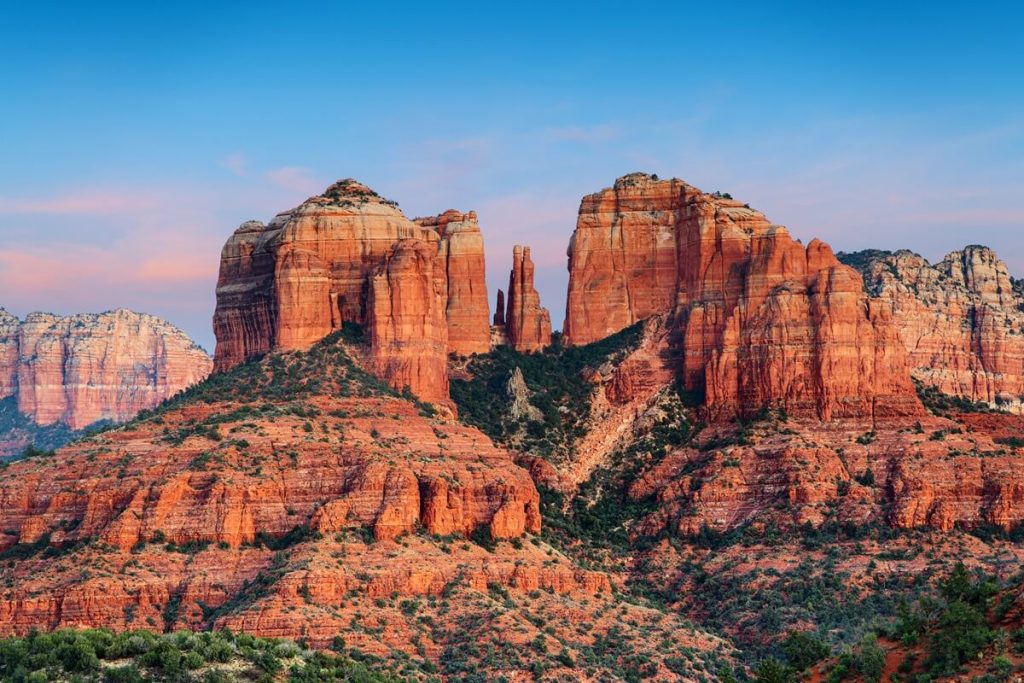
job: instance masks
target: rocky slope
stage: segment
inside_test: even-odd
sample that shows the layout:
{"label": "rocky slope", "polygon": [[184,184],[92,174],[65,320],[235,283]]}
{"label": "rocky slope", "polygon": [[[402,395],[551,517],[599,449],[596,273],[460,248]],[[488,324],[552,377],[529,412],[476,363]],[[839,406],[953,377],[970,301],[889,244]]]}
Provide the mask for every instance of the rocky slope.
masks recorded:
{"label": "rocky slope", "polygon": [[904,349],[897,339],[890,309],[867,297],[859,274],[839,262],[826,244],[814,239],[805,247],[758,212],[737,201],[701,191],[677,179],[663,181],[644,173],[620,177],[613,187],[584,198],[569,249],[570,278],[564,334],[567,344],[587,344],[656,314],[671,314],[681,352],[683,389],[701,394],[710,412],[720,416],[748,416],[766,407],[780,407],[794,414],[815,416],[822,419],[917,414],[922,412],[910,382]]}
{"label": "rocky slope", "polygon": [[23,323],[0,309],[0,400],[14,397],[19,412],[39,425],[61,424],[76,430],[100,421],[124,421],[203,379],[211,371],[212,363],[207,354],[178,329],[153,316],[120,310],[99,314],[84,314],[65,317],[42,313],[31,313]]}
{"label": "rocky slope", "polygon": [[887,252],[871,251],[840,255],[843,260],[857,267],[863,274],[869,294],[885,305],[900,322],[896,330],[908,353],[914,376],[945,393],[1016,411],[1024,410],[1024,296],[1017,290],[1005,264],[991,249],[978,246],[970,246],[950,254],[934,266],[924,258],[909,251]]}
{"label": "rocky slope", "polygon": [[[252,221],[243,224],[226,243],[222,253],[214,326],[217,342],[215,357],[217,369],[227,369],[247,359],[273,350],[305,349],[345,323],[391,325],[389,333],[379,329],[372,337],[385,345],[370,347],[377,367],[394,387],[409,386],[415,395],[434,400],[446,396],[446,381],[436,368],[422,372],[410,371],[411,355],[396,362],[394,358],[406,341],[415,346],[420,341],[400,336],[413,328],[389,322],[379,315],[385,292],[377,292],[378,316],[371,315],[372,282],[387,274],[396,244],[409,241],[423,244],[422,253],[432,252],[431,258],[415,260],[424,270],[418,276],[436,278],[441,297],[439,312],[435,308],[433,289],[406,290],[400,303],[392,302],[408,314],[441,315],[444,339],[433,318],[428,324],[434,342],[443,343],[442,355],[480,353],[491,347],[482,237],[475,214],[450,211],[433,218],[408,219],[395,204],[354,180],[342,180],[298,207],[275,217],[268,225]],[[428,300],[413,299],[414,294],[427,296]]]}
{"label": "rocky slope", "polygon": [[[173,401],[127,425],[78,442],[53,454],[20,460],[0,471],[0,525],[9,530],[0,540],[0,633],[26,633],[31,629],[81,625],[157,629],[228,627],[263,636],[299,638],[323,648],[337,636],[368,654],[422,661],[424,668],[460,678],[469,670],[492,676],[536,669],[563,676],[583,660],[582,681],[622,677],[641,665],[656,680],[672,680],[675,674],[732,662],[728,645],[685,624],[681,619],[615,597],[612,574],[581,569],[542,541],[538,493],[527,472],[479,431],[433,416],[429,406],[408,401],[363,371],[350,358],[362,349],[342,344],[335,333],[305,352],[275,354],[214,376]],[[669,663],[656,644],[667,637],[700,655],[690,663]],[[417,243],[413,256],[427,256]]]}

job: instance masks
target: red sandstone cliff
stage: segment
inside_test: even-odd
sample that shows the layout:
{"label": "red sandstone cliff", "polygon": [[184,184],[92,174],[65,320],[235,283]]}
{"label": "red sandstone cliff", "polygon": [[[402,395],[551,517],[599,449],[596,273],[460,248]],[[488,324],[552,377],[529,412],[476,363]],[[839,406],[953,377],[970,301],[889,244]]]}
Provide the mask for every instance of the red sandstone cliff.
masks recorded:
{"label": "red sandstone cliff", "polygon": [[447,282],[445,313],[448,330],[448,350],[459,355],[469,355],[475,353],[486,353],[490,350],[489,307],[486,285],[483,237],[474,210],[464,214],[452,209],[436,217],[414,219],[417,224],[435,229],[440,237],[438,258]]}
{"label": "red sandstone cliff", "polygon": [[[445,353],[469,354],[486,352],[490,346],[490,329],[484,267],[483,242],[475,214],[450,211],[433,218],[410,220],[392,203],[356,181],[343,179],[291,211],[277,215],[267,226],[257,222],[244,223],[228,241],[222,252],[214,326],[217,342],[215,358],[217,369],[228,369],[245,359],[272,350],[304,349],[347,322],[366,324],[370,319],[371,280],[386,265],[394,246],[402,241],[418,242],[432,254],[432,264],[418,258],[417,262],[444,283],[440,313],[445,330]],[[409,366],[387,360],[373,364],[393,385],[407,385],[420,397],[447,397],[447,377],[442,372],[409,372]],[[371,349],[374,358],[393,358],[398,346],[418,344],[424,340],[397,337],[417,327],[434,326],[434,320],[393,326],[389,335],[371,334],[371,343],[385,343],[389,349]],[[406,289],[400,305],[408,321],[411,315],[435,316],[433,293],[420,302]]]}
{"label": "red sandstone cliff", "polygon": [[436,248],[428,242],[410,239],[397,242],[389,249],[384,262],[370,280],[367,320],[374,371],[397,389],[408,387],[422,400],[441,403],[449,401],[447,364],[448,332],[445,314],[448,285],[442,261],[436,260]]}
{"label": "red sandstone cliff", "polygon": [[213,366],[209,356],[180,330],[156,317],[124,310],[98,314],[84,314],[65,317],[33,312],[23,323],[0,310],[0,398],[17,396],[18,410],[42,425],[61,422],[77,430],[100,420],[124,421],[205,378]]}
{"label": "red sandstone cliff", "polygon": [[886,306],[898,322],[898,335],[908,352],[914,376],[944,392],[1019,411],[1024,408],[1024,298],[1014,287],[1006,266],[991,249],[970,245],[963,250],[951,253],[934,266],[920,256],[909,251],[887,252],[864,252],[839,256],[862,271],[870,294]]}
{"label": "red sandstone cliff", "polygon": [[513,265],[510,274],[509,291],[504,322],[508,343],[518,352],[532,352],[541,350],[550,345],[552,331],[549,311],[541,306],[539,294],[534,287],[534,266],[530,253],[530,248],[516,245],[513,251]]}
{"label": "red sandstone cliff", "polygon": [[578,224],[569,247],[570,280],[564,331],[567,343],[585,345],[658,313],[673,313],[682,352],[681,378],[685,389],[703,394],[710,412],[722,416],[753,413],[766,406],[780,406],[796,414],[820,417],[872,417],[922,412],[911,383],[903,347],[898,341],[888,308],[866,297],[860,275],[837,260],[827,245],[815,240],[805,247],[758,212],[737,201],[703,192],[677,179],[663,181],[646,174],[631,174],[617,180],[614,186],[582,199]]}

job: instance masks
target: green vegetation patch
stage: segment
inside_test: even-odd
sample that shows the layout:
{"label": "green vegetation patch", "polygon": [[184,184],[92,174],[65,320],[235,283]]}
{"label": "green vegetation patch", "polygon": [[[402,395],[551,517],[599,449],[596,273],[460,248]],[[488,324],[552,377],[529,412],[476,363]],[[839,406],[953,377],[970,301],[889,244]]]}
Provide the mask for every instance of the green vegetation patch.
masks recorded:
{"label": "green vegetation patch", "polygon": [[[583,377],[584,368],[596,369],[607,361],[621,357],[637,347],[641,336],[643,323],[638,323],[607,338],[585,346],[565,346],[560,334],[556,333],[551,346],[539,353],[523,354],[502,346],[489,353],[473,357],[466,366],[473,379],[452,379],[451,395],[458,407],[461,420],[478,428],[497,442],[515,446],[522,450],[553,459],[556,454],[570,452],[575,441],[584,435],[592,387]],[[533,421],[514,421],[508,416],[511,401],[506,392],[506,384],[517,366],[521,371],[530,393],[529,401],[542,415],[541,419]]]}
{"label": "green vegetation patch", "polygon": [[196,633],[182,632],[159,635],[144,630],[119,633],[98,629],[81,630],[65,629],[49,633],[34,632],[26,637],[11,637],[0,640],[0,679],[17,683],[42,683],[59,680],[113,683],[134,683],[146,681],[190,681],[216,683],[232,681],[349,681],[361,683],[390,683],[403,680],[391,672],[376,670],[345,655],[314,652],[290,641],[266,639],[224,631]]}

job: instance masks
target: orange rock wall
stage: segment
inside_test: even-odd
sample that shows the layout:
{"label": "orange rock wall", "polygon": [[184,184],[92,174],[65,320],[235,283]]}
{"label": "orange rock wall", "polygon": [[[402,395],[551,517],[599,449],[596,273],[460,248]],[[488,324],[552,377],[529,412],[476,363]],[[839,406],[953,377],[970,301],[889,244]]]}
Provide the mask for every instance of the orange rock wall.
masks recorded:
{"label": "orange rock wall", "polygon": [[449,386],[447,366],[448,330],[445,313],[448,285],[442,261],[437,260],[435,247],[427,242],[411,239],[397,242],[389,250],[384,263],[370,279],[367,327],[369,332],[373,366],[376,373],[400,390],[406,387],[423,400],[433,402],[447,402]]}
{"label": "orange rock wall", "polygon": [[682,350],[681,378],[686,389],[702,393],[711,412],[720,416],[753,413],[768,405],[823,418],[920,413],[902,346],[898,343],[889,310],[869,302],[858,273],[838,262],[827,245],[814,240],[806,248],[760,214],[739,202],[703,192],[679,180],[659,180],[643,173],[617,179],[614,187],[584,198],[569,250],[570,281],[565,326],[566,343],[585,344],[607,336],[635,322],[660,313],[674,313]]}
{"label": "orange rock wall", "polygon": [[[430,248],[433,260],[428,269],[444,284],[440,312],[445,329],[445,351],[462,355],[487,352],[491,345],[482,235],[474,212],[462,213],[452,210],[435,217],[410,220],[392,203],[358,182],[344,179],[291,211],[280,214],[268,225],[246,222],[229,239],[222,252],[214,326],[217,339],[216,368],[226,370],[244,360],[272,350],[305,349],[347,322],[369,324],[372,281],[387,265],[396,244],[411,240]],[[383,379],[399,387],[407,384],[420,397],[447,398],[447,375],[434,369],[435,359],[424,362],[433,369],[414,370],[396,349],[436,344],[438,337],[432,334],[428,340],[397,337],[413,329],[433,328],[435,312],[432,291],[428,300],[414,301],[412,291],[428,296],[426,288],[403,287],[400,305],[404,322],[391,324],[389,331],[370,332],[370,342],[386,344],[388,348],[370,350]],[[392,295],[378,290],[377,306]],[[418,324],[409,324],[413,315],[425,316]],[[373,324],[385,324],[379,314]]]}
{"label": "orange rock wall", "polygon": [[460,355],[470,355],[476,353],[486,353],[490,350],[489,309],[486,281],[483,237],[478,224],[476,213],[472,211],[464,214],[450,209],[437,217],[414,219],[417,224],[435,229],[440,237],[438,257],[445,273],[447,282],[445,313],[448,330],[448,350]]}

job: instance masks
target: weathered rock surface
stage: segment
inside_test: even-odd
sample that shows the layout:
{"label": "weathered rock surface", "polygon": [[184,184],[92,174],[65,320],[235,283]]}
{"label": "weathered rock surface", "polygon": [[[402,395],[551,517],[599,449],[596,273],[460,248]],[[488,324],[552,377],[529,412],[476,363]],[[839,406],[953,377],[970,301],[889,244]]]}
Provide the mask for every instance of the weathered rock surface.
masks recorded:
{"label": "weathered rock surface", "polygon": [[[290,211],[278,215],[266,226],[258,222],[244,223],[227,242],[222,253],[214,326],[217,339],[216,367],[223,370],[270,350],[305,349],[348,322],[363,325],[371,321],[372,280],[389,265],[395,245],[409,241],[421,244],[434,262],[429,267],[443,286],[440,312],[446,353],[465,355],[486,352],[491,346],[482,236],[474,212],[462,213],[452,210],[431,218],[408,219],[396,205],[354,180],[342,180]],[[428,299],[414,300],[413,289],[406,288],[400,304],[406,323],[391,328],[392,336],[378,334],[372,338],[390,347],[372,351],[376,358],[392,358],[399,346],[438,342],[436,334],[427,341],[400,336],[410,331],[434,326],[437,313],[434,289],[415,289]],[[400,362],[385,361],[374,364],[392,385],[407,384],[420,397],[447,398],[447,379],[436,372],[417,372]],[[412,315],[424,316],[426,320],[412,325]],[[377,305],[381,305],[383,292],[378,292]],[[421,379],[409,382],[413,374]]]}
{"label": "weathered rock surface", "polygon": [[448,333],[445,312],[448,287],[442,263],[437,261],[435,245],[423,241],[410,239],[400,241],[392,246],[378,272],[370,278],[367,323],[373,367],[376,374],[401,391],[406,387],[423,400],[433,402],[448,402],[448,370],[447,365]]}
{"label": "weathered rock surface", "polygon": [[506,393],[510,400],[509,417],[513,420],[529,420],[534,421],[541,420],[544,414],[529,402],[529,391],[520,368],[516,366],[506,384]]}
{"label": "weathered rock surface", "polygon": [[530,248],[516,245],[513,251],[513,265],[510,275],[509,289],[505,319],[505,332],[510,346],[520,352],[532,352],[541,350],[550,345],[552,331],[549,311],[540,305],[540,297],[534,286],[534,266],[530,253]]}
{"label": "weathered rock surface", "polygon": [[703,528],[727,532],[751,523],[760,528],[796,528],[806,524],[817,527],[827,520],[858,524],[885,523],[898,529],[929,528],[941,531],[992,526],[1009,530],[1024,521],[1024,490],[1014,473],[1020,468],[1024,450],[1000,443],[1001,428],[1020,429],[1018,423],[1004,424],[1018,415],[961,416],[965,424],[929,417],[915,429],[899,429],[897,423],[865,436],[845,427],[822,428],[821,423],[764,421],[752,425],[741,439],[729,434],[733,428],[707,432],[694,447],[675,450],[631,483],[628,494],[635,500],[656,499],[656,510],[635,530],[640,534],[655,534],[666,528],[684,535],[695,535]]}
{"label": "weathered rock surface", "polygon": [[79,429],[101,420],[124,421],[205,378],[212,368],[210,357],[179,329],[156,317],[121,309],[105,313],[60,316],[32,312],[23,323],[0,309],[0,399],[16,395],[18,410],[40,425],[62,423],[73,429]]}
{"label": "weathered rock surface", "polygon": [[485,265],[483,237],[474,210],[464,214],[452,209],[436,217],[415,219],[416,224],[436,230],[440,238],[438,255],[447,281],[447,291],[445,313],[448,329],[448,350],[461,356],[490,351],[489,304],[486,286]]}
{"label": "weathered rock surface", "polygon": [[884,304],[898,321],[897,332],[908,353],[914,377],[945,392],[1017,411],[1024,410],[1024,297],[1015,288],[1006,266],[991,249],[978,246],[970,246],[950,254],[934,266],[922,257],[909,251],[887,252],[860,252],[840,257],[863,272],[869,294]]}
{"label": "weathered rock surface", "polygon": [[673,313],[682,352],[681,379],[685,389],[702,395],[711,414],[721,417],[751,414],[769,405],[822,419],[917,414],[922,411],[911,382],[904,349],[897,339],[889,308],[867,297],[859,274],[838,262],[827,245],[815,239],[806,247],[791,238],[786,228],[771,224],[762,214],[736,201],[703,192],[677,179],[663,181],[646,174],[632,174],[618,179],[613,187],[583,198],[578,224],[569,247],[570,281],[564,332],[568,344],[587,344],[656,314]]}

